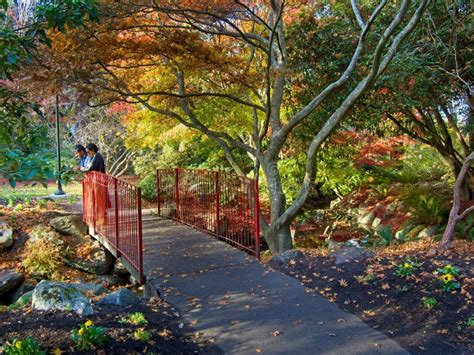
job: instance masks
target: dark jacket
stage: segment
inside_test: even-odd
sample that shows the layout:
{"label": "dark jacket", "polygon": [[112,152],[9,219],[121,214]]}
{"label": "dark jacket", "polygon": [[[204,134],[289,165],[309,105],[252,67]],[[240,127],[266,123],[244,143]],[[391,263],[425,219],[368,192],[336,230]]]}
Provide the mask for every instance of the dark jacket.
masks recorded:
{"label": "dark jacket", "polygon": [[87,171],[97,171],[103,173],[105,173],[105,163],[103,157],[99,154],[101,153],[96,153],[92,159],[91,165]]}

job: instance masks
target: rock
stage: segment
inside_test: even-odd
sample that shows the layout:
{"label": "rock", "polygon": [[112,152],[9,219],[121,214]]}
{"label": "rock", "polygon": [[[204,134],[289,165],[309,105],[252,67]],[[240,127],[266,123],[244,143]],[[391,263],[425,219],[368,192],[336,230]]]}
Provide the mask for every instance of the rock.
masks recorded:
{"label": "rock", "polygon": [[372,225],[372,229],[377,230],[377,228],[381,225],[382,221],[382,219],[377,217],[373,220],[371,227]]}
{"label": "rock", "polygon": [[368,226],[372,224],[375,218],[375,216],[374,212],[371,211],[365,214],[364,214],[357,219],[357,223],[363,226]]}
{"label": "rock", "polygon": [[299,234],[298,230],[296,229],[298,228],[290,228],[290,233],[292,241],[294,242],[295,238],[298,238]]}
{"label": "rock", "polygon": [[3,270],[5,271],[0,271],[0,298],[2,298],[8,293],[16,288],[24,281],[24,277],[22,273],[17,272],[14,270]]}
{"label": "rock", "polygon": [[273,256],[271,260],[276,263],[278,264],[287,265],[292,260],[296,260],[302,258],[303,256],[302,252],[298,250],[289,250],[281,254]]}
{"label": "rock", "polygon": [[353,245],[347,245],[343,243],[337,243],[333,241],[330,241],[329,246],[329,253],[330,257],[334,259],[336,265],[338,265],[355,261],[359,261],[375,256],[372,252],[362,247]]}
{"label": "rock", "polygon": [[407,238],[414,238],[418,236],[421,231],[422,231],[427,227],[424,225],[415,225],[417,226],[413,226],[407,234]]}
{"label": "rock", "polygon": [[88,234],[88,229],[87,225],[83,222],[81,214],[73,214],[75,215],[70,215],[62,217],[58,217],[51,220],[50,223],[53,228],[60,233],[67,235],[78,237],[81,237]]}
{"label": "rock", "polygon": [[427,227],[422,230],[417,236],[417,238],[429,238],[433,237],[436,233],[438,231],[439,227],[438,225],[434,225],[436,226]]}
{"label": "rock", "polygon": [[394,212],[400,207],[398,202],[393,202],[388,205],[387,205],[386,209],[386,213],[388,213],[389,214]]}
{"label": "rock", "polygon": [[157,288],[156,289],[153,285],[154,281],[153,279],[147,279],[147,281],[145,285],[143,296],[147,298],[158,298],[160,297],[160,293]]}
{"label": "rock", "polygon": [[12,229],[0,229],[0,250],[5,249],[7,249],[13,246],[14,243],[13,238],[13,233]]}
{"label": "rock", "polygon": [[99,279],[105,287],[109,287],[124,286],[128,283],[127,280],[126,280],[121,277],[113,275],[103,275],[98,277]]}
{"label": "rock", "polygon": [[22,307],[31,303],[33,293],[33,289],[32,291],[27,292],[22,295],[16,301],[13,305],[14,308],[18,308]]}
{"label": "rock", "polygon": [[93,314],[93,309],[90,300],[81,292],[76,287],[76,285],[57,282],[53,282],[42,280],[36,287],[33,292],[32,299],[32,308],[39,310],[54,310],[71,311],[81,315],[89,315]]}
{"label": "rock", "polygon": [[87,296],[98,296],[107,293],[107,289],[102,285],[98,284],[86,283],[79,283],[77,284],[69,284],[72,286],[82,293]]}
{"label": "rock", "polygon": [[426,254],[427,257],[433,257],[437,255],[438,254],[438,250],[437,250],[433,248],[429,250]]}
{"label": "rock", "polygon": [[32,291],[35,287],[34,285],[27,283],[23,283],[17,288],[13,291],[9,293],[8,298],[8,303],[13,304],[25,294]]}
{"label": "rock", "polygon": [[98,304],[102,305],[105,304],[124,306],[135,305],[140,303],[142,301],[134,293],[126,288],[122,288],[110,294],[99,300]]}
{"label": "rock", "polygon": [[48,227],[41,225],[39,225],[33,229],[29,234],[29,242],[33,242],[33,243],[40,239],[48,239],[46,240],[53,242],[55,245],[63,247],[65,244],[60,235],[55,231]]}
{"label": "rock", "polygon": [[113,273],[123,278],[128,278],[130,275],[130,273],[125,267],[120,260],[116,260],[114,267]]}
{"label": "rock", "polygon": [[94,246],[92,250],[88,260],[82,259],[77,258],[72,260],[66,260],[65,263],[70,266],[77,269],[90,273],[98,275],[104,275],[108,274],[111,270],[113,266],[115,259],[114,257],[108,250],[101,246],[99,242],[95,241]]}
{"label": "rock", "polygon": [[340,198],[336,198],[338,199],[335,199],[331,201],[330,202],[330,209],[332,209],[336,207],[342,200]]}

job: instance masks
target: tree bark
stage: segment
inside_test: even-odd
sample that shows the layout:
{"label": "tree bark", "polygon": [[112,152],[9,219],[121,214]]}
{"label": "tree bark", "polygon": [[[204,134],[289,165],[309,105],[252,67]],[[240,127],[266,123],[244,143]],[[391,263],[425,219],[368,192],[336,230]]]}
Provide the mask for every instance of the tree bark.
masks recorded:
{"label": "tree bark", "polygon": [[470,165],[471,161],[474,160],[474,152],[472,152],[466,159],[463,164],[462,168],[456,180],[453,190],[453,206],[450,212],[448,223],[442,239],[440,243],[440,250],[447,250],[450,246],[451,242],[453,238],[456,224],[469,214],[472,211],[474,211],[474,206],[470,207],[460,214],[459,212],[461,207],[461,194],[462,184]]}

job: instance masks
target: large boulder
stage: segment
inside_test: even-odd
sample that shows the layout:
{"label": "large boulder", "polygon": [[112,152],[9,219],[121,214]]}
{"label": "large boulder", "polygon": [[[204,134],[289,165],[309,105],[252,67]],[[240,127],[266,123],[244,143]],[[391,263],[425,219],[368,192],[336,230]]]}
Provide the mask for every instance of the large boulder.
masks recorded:
{"label": "large boulder", "polygon": [[5,249],[7,249],[13,246],[14,243],[13,238],[13,233],[12,229],[0,229],[0,250]]}
{"label": "large boulder", "polygon": [[285,265],[289,264],[291,260],[295,261],[303,257],[303,253],[301,251],[297,250],[289,250],[277,255],[273,256],[271,260],[276,263],[281,265]]}
{"label": "large boulder", "polygon": [[432,226],[424,228],[417,236],[417,238],[430,238],[434,236],[438,232],[439,226],[437,225],[433,226]]}
{"label": "large boulder", "polygon": [[78,291],[82,292],[84,295],[89,296],[98,296],[107,293],[107,290],[103,285],[90,283],[80,283],[78,284],[71,284],[71,286],[75,287]]}
{"label": "large boulder", "polygon": [[329,254],[332,259],[334,259],[335,264],[339,265],[356,261],[361,261],[374,256],[372,252],[364,248],[357,245],[350,245],[346,243],[338,243],[331,240],[329,242]]}
{"label": "large boulder", "polygon": [[107,304],[110,305],[127,306],[136,305],[141,302],[140,298],[134,293],[126,288],[122,288],[110,294],[99,300],[98,304],[101,305]]}
{"label": "large boulder", "polygon": [[364,227],[368,227],[372,225],[373,222],[376,217],[374,213],[374,212],[371,211],[361,215],[360,214],[357,220],[357,223],[362,226]]}
{"label": "large boulder", "polygon": [[0,299],[3,299],[8,293],[16,288],[24,281],[24,277],[22,273],[17,272],[14,270],[2,270],[4,271],[0,271]]}
{"label": "large boulder", "polygon": [[8,298],[7,300],[10,304],[14,303],[19,299],[25,294],[34,290],[35,286],[31,284],[27,283],[22,283],[21,285],[8,294]]}
{"label": "large boulder", "polygon": [[65,261],[66,264],[74,268],[90,273],[98,275],[104,275],[109,274],[113,267],[115,260],[114,256],[105,248],[101,246],[99,242],[95,241],[92,248],[90,253],[87,257],[87,259],[78,257],[74,259]]}
{"label": "large boulder", "polygon": [[130,275],[130,273],[123,264],[120,260],[116,260],[113,271],[113,273],[117,275],[122,278],[128,278]]}
{"label": "large boulder", "polygon": [[60,233],[67,235],[78,237],[80,238],[88,233],[88,228],[86,224],[82,221],[82,215],[78,214],[74,214],[76,215],[71,215],[60,217],[55,218],[50,221],[51,226]]}
{"label": "large boulder", "polygon": [[36,287],[33,292],[32,299],[32,308],[39,310],[54,310],[71,311],[81,315],[89,315],[93,314],[93,309],[90,300],[73,284],[69,284],[57,282],[53,282],[42,280]]}
{"label": "large boulder", "polygon": [[100,275],[102,276],[98,276],[98,278],[102,283],[105,287],[111,287],[124,286],[128,284],[127,280],[121,277],[114,275]]}

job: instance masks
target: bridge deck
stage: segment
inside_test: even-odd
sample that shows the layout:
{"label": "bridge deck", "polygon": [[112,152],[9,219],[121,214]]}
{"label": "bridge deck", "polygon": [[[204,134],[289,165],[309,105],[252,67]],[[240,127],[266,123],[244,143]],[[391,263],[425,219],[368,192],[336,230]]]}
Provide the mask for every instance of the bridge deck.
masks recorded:
{"label": "bridge deck", "polygon": [[398,354],[407,353],[399,345],[381,333],[371,328],[355,316],[341,310],[320,295],[307,293],[305,288],[296,280],[267,268],[254,258],[212,237],[180,224],[147,215],[143,215],[144,268],[147,278],[166,298],[180,310],[188,324],[208,339],[213,339],[217,345],[227,353],[238,354],[255,353],[258,348],[268,354],[308,354],[331,353],[343,354],[370,353]]}

